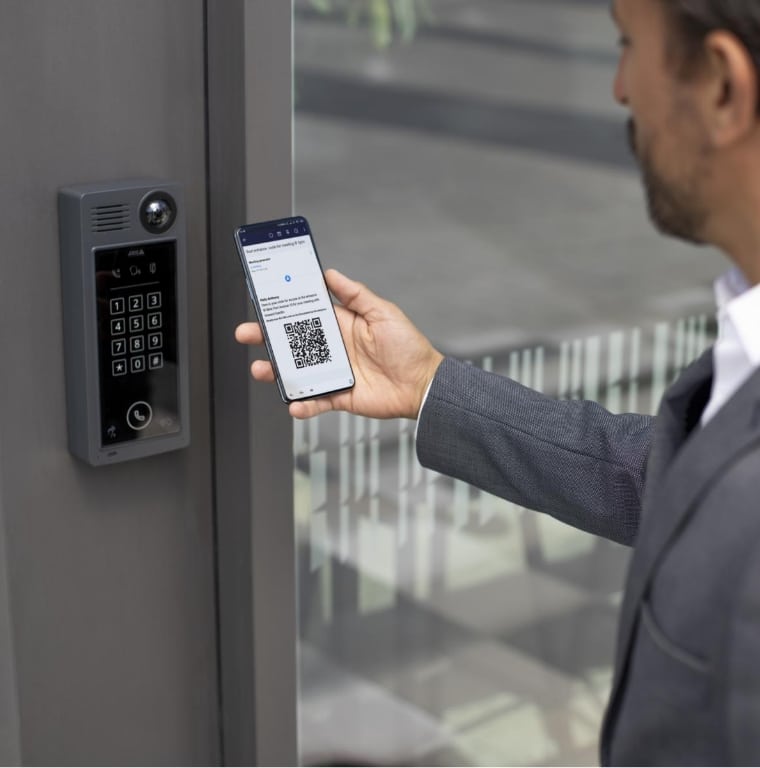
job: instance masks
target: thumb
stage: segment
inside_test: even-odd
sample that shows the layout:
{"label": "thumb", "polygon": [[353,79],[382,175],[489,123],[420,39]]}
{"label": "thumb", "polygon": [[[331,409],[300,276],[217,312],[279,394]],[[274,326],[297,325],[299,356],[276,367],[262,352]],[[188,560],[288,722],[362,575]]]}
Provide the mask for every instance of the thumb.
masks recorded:
{"label": "thumb", "polygon": [[329,289],[342,305],[349,310],[363,317],[367,315],[373,310],[377,310],[384,301],[363,284],[352,280],[335,269],[328,269],[325,273],[326,281]]}

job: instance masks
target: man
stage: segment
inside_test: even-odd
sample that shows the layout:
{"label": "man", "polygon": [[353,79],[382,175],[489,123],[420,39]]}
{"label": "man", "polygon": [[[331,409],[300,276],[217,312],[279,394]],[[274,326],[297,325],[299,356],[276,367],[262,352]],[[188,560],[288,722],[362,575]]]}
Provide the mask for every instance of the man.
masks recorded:
{"label": "man", "polygon": [[[718,246],[734,261],[734,269],[716,283],[721,335],[714,348],[690,367],[667,393],[655,419],[630,414],[613,416],[594,403],[554,401],[508,380],[441,355],[418,333],[398,308],[333,270],[327,274],[357,378],[352,392],[290,406],[291,415],[304,419],[333,408],[378,418],[418,418],[417,452],[422,464],[517,502],[549,513],[573,525],[635,547],[622,606],[613,687],[600,740],[604,764],[760,764],[760,116],[760,2],[756,0],[614,0],[613,15],[620,31],[621,59],[614,84],[615,98],[630,111],[630,140],[641,167],[651,217],[660,231],[686,240]],[[243,343],[262,343],[257,324],[239,326],[236,337]],[[271,364],[257,360],[251,368],[255,379],[272,381]]]}

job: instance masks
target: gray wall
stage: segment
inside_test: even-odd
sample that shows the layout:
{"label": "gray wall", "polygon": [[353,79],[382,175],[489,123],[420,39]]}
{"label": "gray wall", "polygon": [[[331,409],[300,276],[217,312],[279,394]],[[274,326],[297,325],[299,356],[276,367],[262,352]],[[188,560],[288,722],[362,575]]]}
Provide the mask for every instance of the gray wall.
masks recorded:
{"label": "gray wall", "polygon": [[14,765],[20,762],[18,711],[17,702],[17,691],[14,662],[15,657],[11,635],[10,610],[7,577],[7,569],[5,565],[5,541],[2,505],[2,477],[0,474],[0,765]]}
{"label": "gray wall", "polygon": [[[204,3],[200,0],[65,0],[9,0],[0,6],[0,331],[0,734],[0,761],[33,764],[213,764],[219,760],[208,345],[204,58]],[[69,455],[66,444],[56,192],[64,184],[160,174],[184,183],[188,213],[191,367],[191,446],[188,450],[109,467],[90,469]]]}

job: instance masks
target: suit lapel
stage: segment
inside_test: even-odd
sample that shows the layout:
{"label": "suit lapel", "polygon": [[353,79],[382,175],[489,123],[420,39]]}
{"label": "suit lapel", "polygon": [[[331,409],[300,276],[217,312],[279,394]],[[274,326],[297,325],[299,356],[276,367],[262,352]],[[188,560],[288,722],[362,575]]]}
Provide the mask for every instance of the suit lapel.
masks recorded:
{"label": "suit lapel", "polygon": [[694,428],[706,403],[712,378],[712,358],[709,352],[686,371],[666,395],[658,412],[651,452],[647,468],[646,491],[644,496],[640,529],[631,563],[625,597],[621,612],[613,689],[605,727],[609,727],[613,708],[623,679],[638,615],[638,609],[663,554],[685,526],[698,501],[725,467],[749,446],[760,441],[760,370],[756,371],[731,399],[704,428]]}
{"label": "suit lapel", "polygon": [[[665,495],[673,495],[672,483],[674,465],[681,462],[680,452],[696,434],[694,411],[706,402],[712,378],[712,355],[709,351],[691,366],[667,392],[660,405],[655,423],[655,431],[647,467],[646,487],[643,501],[640,525],[630,567],[619,627],[616,670],[620,670],[622,661],[627,655],[638,605],[644,592],[653,566],[666,540],[663,536],[664,530],[673,528],[687,507],[680,503],[674,507],[665,505]],[[681,496],[680,502],[695,489],[689,487],[685,483],[680,490],[688,492]]]}
{"label": "suit lapel", "polygon": [[[710,351],[691,366],[667,392],[658,410],[652,447],[647,467],[646,488],[643,500],[642,517],[636,543],[637,559],[641,562],[656,556],[658,547],[664,543],[663,530],[676,523],[680,513],[688,507],[689,501],[697,495],[702,481],[713,462],[719,463],[722,457],[718,451],[703,450],[706,430],[699,429],[700,417],[709,399],[712,383],[712,355]],[[693,452],[701,465],[699,469],[690,463]],[[707,427],[716,424],[715,419]]]}
{"label": "suit lapel", "polygon": [[[656,438],[658,455],[652,454],[652,477],[648,479],[640,532],[637,542],[628,585],[628,614],[633,614],[663,553],[683,528],[696,504],[723,469],[748,447],[760,439],[760,370],[755,372],[704,428],[687,429],[705,406],[710,380],[700,363],[688,378],[692,394],[691,398],[679,385],[665,400],[661,410],[665,423],[662,437]],[[632,616],[626,615],[629,625]]]}

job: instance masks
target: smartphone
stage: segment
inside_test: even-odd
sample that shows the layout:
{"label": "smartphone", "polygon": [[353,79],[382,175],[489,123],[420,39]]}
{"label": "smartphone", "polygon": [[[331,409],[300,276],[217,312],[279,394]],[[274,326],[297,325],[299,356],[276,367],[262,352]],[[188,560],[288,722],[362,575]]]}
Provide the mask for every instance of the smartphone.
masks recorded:
{"label": "smartphone", "polygon": [[283,219],[245,225],[235,229],[235,241],[245,274],[247,285],[263,334],[281,396],[286,403],[315,398],[351,389],[355,380],[308,222],[303,216]]}

